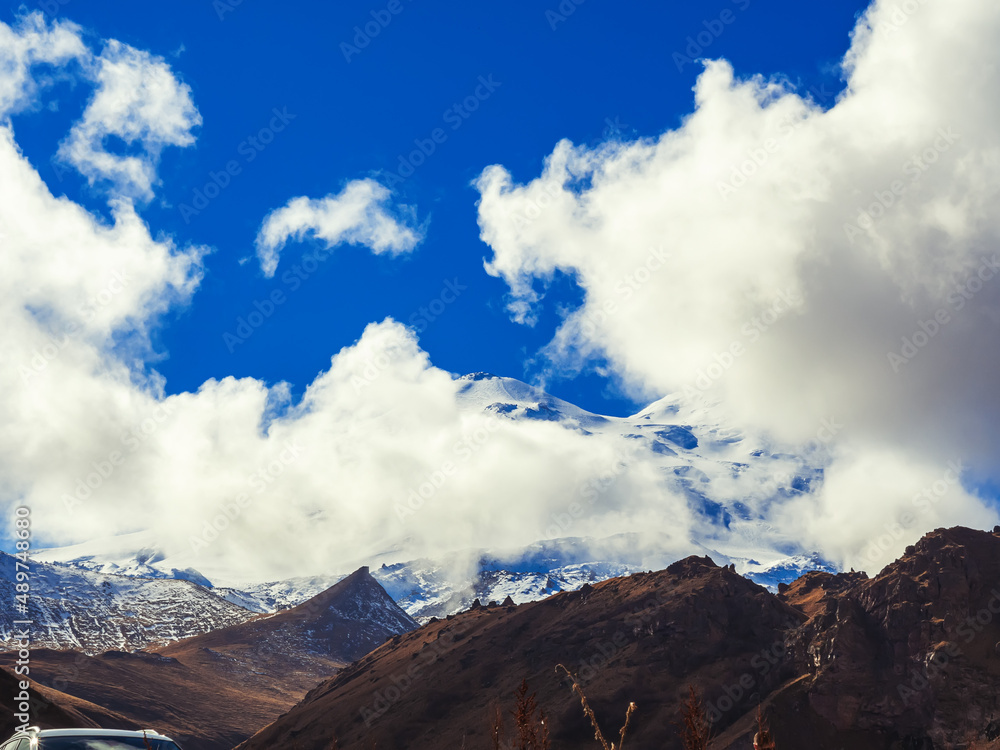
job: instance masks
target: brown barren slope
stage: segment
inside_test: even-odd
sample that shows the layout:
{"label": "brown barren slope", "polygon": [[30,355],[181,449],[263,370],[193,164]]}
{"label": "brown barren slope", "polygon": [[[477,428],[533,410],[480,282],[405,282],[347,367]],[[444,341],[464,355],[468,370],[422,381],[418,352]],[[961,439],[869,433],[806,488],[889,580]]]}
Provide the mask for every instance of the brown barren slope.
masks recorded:
{"label": "brown barren slope", "polygon": [[[294,608],[181,641],[152,653],[109,652],[91,657],[71,651],[31,651],[31,676],[72,696],[100,705],[138,725],[160,729],[182,743],[186,750],[228,750],[295,704],[312,687],[392,635],[416,625],[389,597],[364,567],[324,592]],[[0,655],[1,664],[12,665],[16,657],[10,654]]]}
{"label": "brown barren slope", "polygon": [[488,717],[496,700],[510,709],[515,686],[525,677],[549,717],[553,749],[596,748],[578,703],[554,667],[561,662],[578,673],[608,739],[615,736],[629,701],[639,704],[626,745],[631,750],[681,748],[676,728],[679,701],[689,683],[701,689],[714,722],[713,750],[749,750],[757,705],[768,711],[780,750],[927,750],[969,747],[972,739],[1000,746],[1000,534],[959,528],[934,530],[873,579],[863,573],[807,574],[775,596],[706,558],[687,558],[662,572],[617,579],[519,607],[476,608],[392,640],[310,692],[303,702],[242,745],[240,750],[280,747],[326,750],[335,736],[341,749],[428,750],[439,748],[489,748]]}
{"label": "brown barren slope", "polygon": [[668,748],[683,688],[688,680],[705,686],[735,681],[761,653],[771,653],[773,662],[755,689],[767,691],[785,679],[774,646],[783,642],[785,632],[806,619],[799,612],[730,569],[719,568],[706,558],[688,558],[660,572],[615,579],[518,607],[478,608],[429,625],[384,645],[311,692],[301,704],[243,745],[242,750],[276,747],[328,748],[334,735],[342,748],[363,748],[371,740],[380,748],[486,748],[490,706],[498,699],[509,706],[516,687],[524,677],[551,719],[554,748],[594,747],[593,735],[556,664],[563,663],[580,676],[592,705],[609,736],[616,732],[630,700],[639,703],[627,744],[632,748]]}
{"label": "brown barren slope", "polygon": [[[125,717],[110,711],[103,707],[37,684],[29,679],[29,710],[32,723],[43,728],[56,728],[69,726],[131,729],[137,727]],[[22,692],[20,684],[25,678],[5,668],[0,668],[0,740],[7,738],[22,721],[15,718],[15,707],[20,705]]]}

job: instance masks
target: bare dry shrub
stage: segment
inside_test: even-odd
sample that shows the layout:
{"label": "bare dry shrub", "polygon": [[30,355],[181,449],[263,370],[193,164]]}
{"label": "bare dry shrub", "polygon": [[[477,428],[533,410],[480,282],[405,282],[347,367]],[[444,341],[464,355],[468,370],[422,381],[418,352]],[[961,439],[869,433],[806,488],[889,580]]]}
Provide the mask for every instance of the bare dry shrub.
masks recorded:
{"label": "bare dry shrub", "polygon": [[576,677],[564,665],[560,664],[555,669],[562,669],[572,682],[572,690],[579,695],[584,713],[590,721],[595,731],[595,739],[601,743],[603,750],[622,750],[631,718],[637,707],[634,702],[630,702],[626,711],[625,723],[620,730],[618,746],[613,742],[609,745],[598,724],[596,716],[590,706],[585,694]]}
{"label": "bare dry shrub", "polygon": [[711,725],[706,714],[701,697],[692,685],[688,685],[688,696],[682,704],[680,711],[681,721],[678,725],[685,750],[708,750],[709,743],[711,736]]}
{"label": "bare dry shrub", "polygon": [[758,707],[756,716],[757,722],[757,733],[755,734],[754,743],[755,750],[776,750],[776,745],[768,723],[759,706]]}
{"label": "bare dry shrub", "polygon": [[551,750],[546,714],[538,706],[535,693],[528,694],[529,686],[524,678],[515,693],[515,706],[510,712],[514,722],[514,738],[507,742],[504,714],[500,706],[495,704],[491,709],[490,724],[490,739],[493,750]]}

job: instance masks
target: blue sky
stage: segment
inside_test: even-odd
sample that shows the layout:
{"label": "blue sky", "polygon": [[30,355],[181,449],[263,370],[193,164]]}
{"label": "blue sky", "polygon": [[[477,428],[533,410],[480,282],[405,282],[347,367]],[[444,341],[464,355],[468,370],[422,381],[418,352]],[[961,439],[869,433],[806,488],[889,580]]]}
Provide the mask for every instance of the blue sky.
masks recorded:
{"label": "blue sky", "polygon": [[[534,328],[511,322],[504,308],[505,284],[482,270],[490,250],[479,238],[472,181],[488,164],[503,163],[520,182],[533,178],[558,139],[589,145],[611,137],[652,137],[677,126],[693,107],[692,87],[702,66],[674,57],[691,53],[731,60],[738,74],[783,75],[819,100],[843,88],[838,65],[862,2],[835,1],[804,8],[801,3],[752,0],[652,4],[587,0],[565,16],[556,2],[504,4],[400,2],[398,14],[358,53],[341,47],[355,43],[355,27],[371,24],[387,4],[363,2],[281,4],[250,0],[234,5],[189,0],[167,4],[52,2],[38,6],[79,24],[99,38],[113,38],[164,57],[188,86],[203,120],[194,147],[164,149],[157,197],[139,210],[152,227],[187,242],[210,245],[205,278],[189,306],[166,314],[154,338],[169,393],[194,389],[209,377],[252,376],[271,383],[288,380],[299,393],[341,348],[356,340],[367,323],[391,316],[403,322],[440,295],[448,279],[468,289],[419,335],[436,366],[458,373],[485,371],[530,380],[539,376],[538,350],[553,336],[561,307],[579,304],[579,291],[569,279],[557,279],[541,318]],[[361,248],[344,247],[325,262],[251,338],[230,352],[222,336],[282,282],[264,278],[257,263],[238,263],[253,252],[253,242],[263,216],[295,195],[319,196],[339,191],[347,181],[368,176],[382,181],[438,126],[448,139],[394,191],[397,201],[414,207],[419,221],[429,221],[424,243],[408,257],[377,257]],[[13,118],[21,145],[52,189],[101,212],[105,201],[71,170],[50,165],[60,138],[83,110],[89,91],[63,97],[58,118],[45,111]],[[625,415],[637,409],[615,383],[591,371],[545,382],[551,392],[595,412]],[[182,204],[195,205],[195,195],[234,159],[241,170],[199,214],[182,216]],[[449,109],[475,93],[480,76],[492,77],[498,87],[467,118],[446,120]],[[273,120],[274,108],[295,117],[260,151],[246,142]],[[6,21],[12,22],[23,6],[11,3]],[[705,48],[688,49],[700,34]]]}

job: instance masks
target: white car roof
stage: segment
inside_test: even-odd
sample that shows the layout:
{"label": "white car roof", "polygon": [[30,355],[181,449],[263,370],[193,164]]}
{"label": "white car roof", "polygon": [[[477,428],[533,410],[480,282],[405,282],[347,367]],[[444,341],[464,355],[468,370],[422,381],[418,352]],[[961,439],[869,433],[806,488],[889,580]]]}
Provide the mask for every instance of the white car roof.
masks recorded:
{"label": "white car roof", "polygon": [[[127,737],[131,738],[143,736],[143,730],[125,730],[82,728],[74,728],[70,729],[49,729],[32,732],[32,735],[40,737],[70,737],[74,736],[105,737],[109,738],[118,737]],[[172,741],[170,738],[153,730],[145,730],[145,734],[148,738]]]}

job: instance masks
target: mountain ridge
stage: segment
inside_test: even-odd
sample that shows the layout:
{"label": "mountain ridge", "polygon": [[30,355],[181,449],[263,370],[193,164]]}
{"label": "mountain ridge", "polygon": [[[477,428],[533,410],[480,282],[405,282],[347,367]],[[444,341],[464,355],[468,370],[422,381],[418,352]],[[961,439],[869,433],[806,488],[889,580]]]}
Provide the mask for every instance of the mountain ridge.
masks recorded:
{"label": "mountain ridge", "polygon": [[931,531],[873,578],[862,572],[808,572],[775,594],[703,556],[689,556],[658,572],[613,579],[520,606],[475,607],[388,642],[310,692],[297,706],[241,745],[239,750],[256,750],[295,741],[305,748],[324,748],[335,736],[343,747],[363,747],[365,742],[414,750],[488,744],[490,701],[511,707],[515,689],[524,678],[548,717],[553,745],[569,750],[593,747],[593,732],[556,664],[565,664],[577,675],[603,727],[620,721],[630,700],[639,704],[629,731],[629,746],[681,748],[675,726],[688,684],[700,689],[715,730],[711,750],[747,749],[758,705],[765,709],[779,747],[819,750],[883,750],[966,746],[972,741],[1000,738],[1000,660],[994,647],[1000,637],[1000,528],[993,532],[957,527]]}
{"label": "mountain ridge", "polygon": [[[35,691],[39,685],[56,708],[95,704],[86,714],[133,729],[154,725],[171,735],[189,750],[227,750],[290,707],[312,687],[387,640],[415,628],[417,624],[400,609],[364,567],[336,585],[296,607],[274,615],[257,615],[248,620],[180,640],[161,648],[129,652],[109,650],[99,654],[85,654],[70,650],[32,649],[30,667]],[[79,711],[67,717],[62,714],[44,720],[49,726],[73,726]],[[14,667],[17,652],[0,654],[0,667]]]}

